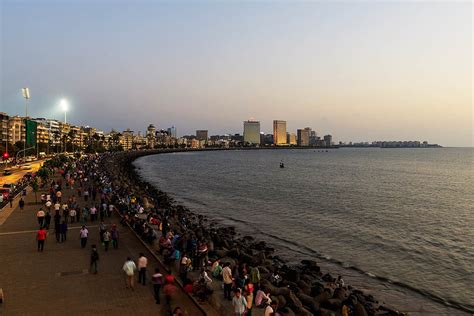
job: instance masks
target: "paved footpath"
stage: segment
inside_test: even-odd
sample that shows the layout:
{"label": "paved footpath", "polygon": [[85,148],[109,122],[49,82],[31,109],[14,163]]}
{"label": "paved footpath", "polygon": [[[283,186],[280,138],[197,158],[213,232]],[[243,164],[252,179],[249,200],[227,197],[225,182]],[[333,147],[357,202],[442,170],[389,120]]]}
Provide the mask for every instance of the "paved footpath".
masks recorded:
{"label": "paved footpath", "polygon": [[[17,199],[13,211],[0,226],[0,286],[3,290],[5,302],[0,305],[0,315],[73,315],[102,315],[106,313],[136,315],[165,315],[164,298],[162,294],[162,305],[155,304],[150,282],[145,286],[135,283],[135,291],[126,288],[122,266],[127,256],[137,259],[139,252],[143,252],[149,259],[148,278],[157,263],[127,227],[118,226],[120,235],[119,249],[110,249],[107,253],[99,243],[98,222],[88,224],[90,235],[87,247],[81,250],[79,238],[79,225],[75,224],[69,225],[68,240],[62,244],[55,241],[54,228],[50,229],[43,253],[37,251],[35,237],[38,226],[35,214],[41,205],[34,205],[35,199],[33,192],[27,194],[25,210],[19,210]],[[179,306],[188,311],[190,316],[203,315],[185,294],[178,290],[171,307]],[[90,247],[93,243],[98,245],[100,257],[98,275],[88,274],[90,254]],[[118,218],[106,219],[106,225],[118,222]],[[71,190],[65,189],[62,196],[67,199]],[[84,207],[84,201],[79,197],[79,205]],[[6,211],[0,209],[0,214]]]}

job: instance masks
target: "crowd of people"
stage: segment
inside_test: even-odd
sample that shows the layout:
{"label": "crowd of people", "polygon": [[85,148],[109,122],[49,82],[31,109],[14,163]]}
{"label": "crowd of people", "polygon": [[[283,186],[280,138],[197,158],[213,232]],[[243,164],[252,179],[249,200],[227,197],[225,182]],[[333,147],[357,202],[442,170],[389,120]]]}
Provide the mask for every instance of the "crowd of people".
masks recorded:
{"label": "crowd of people", "polygon": [[[100,241],[104,246],[104,252],[108,251],[110,242],[116,250],[119,243],[119,232],[116,225],[109,227],[103,222],[117,212],[120,216],[120,223],[124,226],[129,226],[147,243],[153,248],[171,273],[165,276],[157,267],[151,275],[151,283],[153,287],[155,302],[161,304],[160,293],[164,294],[168,307],[176,290],[173,274],[178,276],[184,290],[203,302],[215,293],[217,280],[223,286],[223,299],[229,301],[229,307],[235,315],[251,316],[255,309],[262,309],[265,316],[276,316],[291,315],[291,311],[272,296],[271,290],[262,284],[258,266],[249,266],[246,262],[228,261],[218,255],[214,249],[213,235],[203,227],[201,215],[197,221],[192,221],[177,207],[167,207],[166,203],[160,206],[160,201],[149,194],[140,194],[139,186],[133,188],[118,181],[106,166],[106,159],[113,160],[112,154],[94,155],[67,163],[60,170],[61,178],[51,181],[48,194],[42,196],[43,207],[37,213],[40,230],[37,236],[39,252],[44,250],[45,230],[49,229],[52,217],[57,242],[65,242],[67,238],[68,224],[80,223],[82,227],[79,233],[82,247],[86,247],[89,234],[88,223],[99,222]],[[136,276],[139,283],[145,285],[148,279],[147,272],[148,260],[142,252],[136,262],[128,257],[123,266],[127,287],[133,290]],[[92,245],[90,273],[98,273],[99,254],[96,245]],[[279,286],[282,278],[274,272],[271,278],[272,285]],[[353,315],[349,300],[343,309],[343,315]],[[62,190],[73,192],[67,199],[63,197]],[[335,287],[344,287],[343,279],[339,278]],[[172,315],[180,315],[180,308]],[[83,203],[78,203],[78,199],[82,199]]]}
{"label": "crowd of people", "polygon": [[[70,159],[55,170],[51,170],[53,174],[59,173],[59,177],[48,180],[47,188],[43,183],[43,187],[47,192],[41,195],[41,206],[36,213],[39,229],[36,234],[37,250],[42,253],[45,248],[45,244],[49,231],[53,230],[57,243],[66,243],[69,229],[68,225],[76,224],[80,225],[78,236],[81,248],[87,248],[88,240],[91,233],[89,226],[98,222],[98,236],[104,252],[109,252],[109,243],[114,250],[119,248],[119,230],[116,224],[107,224],[116,213],[125,214],[131,202],[124,199],[114,192],[113,187],[106,174],[100,166],[100,161],[105,157],[97,155],[92,155],[77,159]],[[155,268],[151,278],[156,305],[161,303],[160,296],[164,295],[166,304],[165,308],[170,315],[185,315],[186,313],[181,307],[176,306],[171,310],[172,299],[177,291],[173,275],[162,275],[159,268]],[[148,260],[144,254],[140,253],[136,262],[129,256],[123,264],[122,269],[125,276],[126,288],[135,290],[135,280],[138,274],[138,283],[146,287],[149,276],[147,274]],[[89,273],[98,275],[100,258],[97,245],[93,243],[90,247],[90,260]],[[19,203],[25,206],[22,198]]]}

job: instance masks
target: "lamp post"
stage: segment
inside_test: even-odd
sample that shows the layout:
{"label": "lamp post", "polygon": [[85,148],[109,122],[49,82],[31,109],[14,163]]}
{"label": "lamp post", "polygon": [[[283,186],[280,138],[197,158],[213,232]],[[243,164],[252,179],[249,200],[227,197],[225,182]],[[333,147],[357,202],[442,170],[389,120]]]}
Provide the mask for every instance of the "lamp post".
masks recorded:
{"label": "lamp post", "polygon": [[28,108],[28,101],[30,98],[29,88],[25,87],[26,88],[22,88],[22,93],[25,100],[25,130],[24,149],[24,156],[23,163],[27,162],[26,161],[26,148],[27,130],[27,126]]}
{"label": "lamp post", "polygon": [[[64,126],[66,126],[67,122],[67,116],[68,104],[67,100],[63,99],[60,101],[60,105],[62,109],[64,112]],[[66,147],[67,145],[66,138],[65,136],[64,143],[64,152],[66,152]]]}

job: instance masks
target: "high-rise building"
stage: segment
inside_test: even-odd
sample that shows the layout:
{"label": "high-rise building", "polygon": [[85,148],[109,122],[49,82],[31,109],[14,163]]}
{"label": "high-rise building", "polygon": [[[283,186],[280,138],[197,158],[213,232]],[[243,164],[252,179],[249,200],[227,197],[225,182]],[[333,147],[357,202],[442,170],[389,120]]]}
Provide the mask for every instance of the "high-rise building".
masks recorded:
{"label": "high-rise building", "polygon": [[5,113],[4,112],[0,112],[0,140],[2,143],[6,143],[8,140],[8,126],[9,116]]}
{"label": "high-rise building", "polygon": [[278,146],[281,145],[287,145],[286,125],[286,121],[280,120],[274,120],[273,123],[273,131],[274,145]]}
{"label": "high-rise building", "polygon": [[297,132],[297,142],[298,146],[309,146],[310,142],[310,130],[307,128],[303,129],[298,129]]}
{"label": "high-rise building", "polygon": [[176,127],[173,126],[167,129],[168,135],[172,138],[176,139],[177,137],[177,131]]}
{"label": "high-rise building", "polygon": [[317,132],[310,129],[309,144],[311,146],[316,146],[318,143],[318,139],[319,139],[317,135]]}
{"label": "high-rise building", "polygon": [[21,141],[25,141],[26,132],[25,131],[25,121],[23,117],[15,116],[11,117],[9,117],[8,126],[8,141],[10,144],[14,144],[17,142]]}
{"label": "high-rise building", "polygon": [[208,140],[208,130],[196,130],[196,138],[199,140]]}
{"label": "high-rise building", "polygon": [[259,145],[260,143],[260,123],[259,121],[255,121],[247,120],[249,121],[244,121],[244,133],[243,131],[244,137],[244,142],[246,143]]}
{"label": "high-rise building", "polygon": [[297,143],[297,137],[295,133],[287,133],[287,144],[292,145],[296,145]]}
{"label": "high-rise building", "polygon": [[48,144],[50,137],[49,128],[42,122],[38,122],[37,120],[37,143],[40,144]]}
{"label": "high-rise building", "polygon": [[154,125],[153,124],[149,124],[149,125],[147,128],[146,134],[146,138],[147,146],[150,148],[154,148],[155,144],[155,139],[156,129]]}
{"label": "high-rise building", "polygon": [[325,135],[324,138],[324,143],[326,147],[330,147],[332,144],[332,136],[330,135]]}
{"label": "high-rise building", "polygon": [[124,150],[131,150],[133,145],[134,133],[134,132],[129,129],[126,130],[122,132],[122,136],[120,139],[120,143],[122,146]]}

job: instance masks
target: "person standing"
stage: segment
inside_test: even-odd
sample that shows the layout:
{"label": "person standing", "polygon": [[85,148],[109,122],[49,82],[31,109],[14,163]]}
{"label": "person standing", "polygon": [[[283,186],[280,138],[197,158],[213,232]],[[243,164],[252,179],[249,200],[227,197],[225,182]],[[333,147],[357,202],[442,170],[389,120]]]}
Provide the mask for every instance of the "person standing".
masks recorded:
{"label": "person standing", "polygon": [[105,250],[107,253],[109,246],[109,244],[111,240],[111,234],[106,228],[106,230],[103,234],[103,241]]}
{"label": "person standing", "polygon": [[112,204],[111,203],[108,207],[107,212],[107,214],[109,218],[112,217],[113,211],[115,210],[115,206]]}
{"label": "person standing", "polygon": [[246,301],[246,316],[252,316],[253,300],[254,300],[253,291],[253,287],[250,287],[246,285],[246,288],[244,292],[244,296]]}
{"label": "person standing", "polygon": [[19,205],[21,211],[22,209],[23,211],[25,203],[22,197],[21,197],[19,201]]}
{"label": "person standing", "polygon": [[54,217],[55,231],[56,239],[58,243],[60,240],[60,224],[61,216],[59,215],[59,211],[56,211],[56,213]]}
{"label": "person standing", "polygon": [[56,197],[58,202],[61,203],[62,194],[61,191],[58,190],[56,193]]}
{"label": "person standing", "polygon": [[234,309],[234,312],[235,316],[243,316],[246,310],[247,303],[245,298],[242,296],[240,287],[239,288],[235,290],[235,294],[232,300],[232,304]]}
{"label": "person standing", "polygon": [[39,232],[38,230],[36,238],[37,242],[37,250],[42,252],[44,248],[45,241],[47,237],[47,233],[44,227],[40,227]]}
{"label": "person standing", "polygon": [[103,221],[101,221],[101,223],[99,225],[99,232],[100,236],[100,240],[103,244],[104,239],[103,241],[103,236],[104,232],[108,229],[107,228]]}
{"label": "person standing", "polygon": [[183,253],[183,255],[180,261],[179,270],[180,277],[183,283],[186,282],[188,270],[192,267],[192,264],[191,259],[189,259],[186,253]]}
{"label": "person standing", "polygon": [[38,211],[36,215],[37,217],[38,223],[40,227],[44,227],[43,226],[44,221],[45,213],[41,207],[39,211]]}
{"label": "person standing", "polygon": [[68,229],[66,221],[63,221],[60,225],[59,229],[60,231],[60,237],[61,235],[60,242],[63,243],[61,242],[66,241],[67,237],[66,239]]}
{"label": "person standing", "polygon": [[130,257],[127,257],[127,259],[122,268],[126,275],[126,288],[131,288],[133,291],[134,287],[134,274],[137,268],[135,264]]}
{"label": "person standing", "polygon": [[91,222],[94,222],[97,218],[97,209],[94,204],[90,209],[90,212]]}
{"label": "person standing", "polygon": [[63,217],[65,222],[68,223],[69,211],[68,206],[67,204],[63,204],[62,207]]}
{"label": "person standing", "polygon": [[229,300],[232,300],[231,294],[232,284],[233,282],[232,273],[229,262],[226,262],[222,271],[222,275],[224,284],[224,297]]}
{"label": "person standing", "polygon": [[163,283],[163,276],[160,272],[159,268],[155,268],[155,272],[152,276],[152,281],[154,293],[156,304],[160,304],[160,290]]}
{"label": "person standing", "polygon": [[84,207],[82,211],[82,223],[85,225],[87,222],[89,215],[89,209],[86,207]]}
{"label": "person standing", "polygon": [[81,229],[79,234],[81,241],[81,248],[85,248],[86,246],[89,232],[87,228],[86,228],[84,224]]}
{"label": "person standing", "polygon": [[52,204],[51,200],[47,200],[45,204],[45,205],[50,212],[51,210]]}
{"label": "person standing", "polygon": [[148,261],[146,257],[145,257],[143,253],[140,253],[139,256],[138,261],[139,277],[138,282],[143,284],[145,287],[146,283],[146,272]]}
{"label": "person standing", "polygon": [[76,211],[75,209],[76,213],[76,222],[79,223],[81,218],[82,218],[81,209],[80,207],[77,207]]}
{"label": "person standing", "polygon": [[73,208],[71,208],[69,212],[69,216],[71,220],[71,224],[73,224],[75,222],[76,218],[76,210]]}
{"label": "person standing", "polygon": [[118,247],[118,243],[119,233],[116,224],[113,224],[111,231],[112,243],[114,249],[117,249]]}
{"label": "person standing", "polygon": [[49,228],[51,220],[51,215],[49,211],[47,211],[44,219],[44,226],[48,231],[49,229]]}
{"label": "person standing", "polygon": [[57,201],[54,205],[54,208],[55,212],[60,212],[61,206],[62,205],[58,202]]}
{"label": "person standing", "polygon": [[166,304],[170,307],[172,298],[175,296],[177,289],[175,285],[174,284],[174,277],[171,275],[167,275],[165,278],[166,284],[163,289],[163,291],[165,295],[166,300]]}
{"label": "person standing", "polygon": [[99,255],[95,244],[91,246],[92,250],[91,249],[90,266],[90,273],[97,274],[98,272],[98,267]]}

